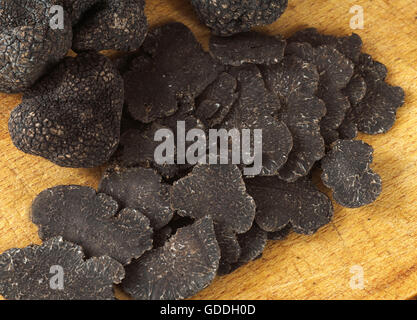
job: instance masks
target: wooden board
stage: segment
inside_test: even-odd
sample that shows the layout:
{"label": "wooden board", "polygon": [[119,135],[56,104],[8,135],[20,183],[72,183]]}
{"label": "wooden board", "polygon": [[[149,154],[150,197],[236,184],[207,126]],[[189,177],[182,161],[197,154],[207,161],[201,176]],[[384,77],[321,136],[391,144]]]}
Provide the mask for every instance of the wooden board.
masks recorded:
{"label": "wooden board", "polygon": [[[348,10],[354,5],[363,5],[365,17],[365,29],[356,31],[364,39],[364,50],[385,64],[389,70],[389,83],[403,87],[407,93],[406,105],[398,111],[398,120],[394,128],[387,134],[376,136],[360,135],[362,139],[374,146],[375,150],[373,168],[383,177],[383,192],[378,201],[367,207],[355,210],[342,208],[336,205],[334,221],[312,237],[291,234],[288,240],[269,244],[263,257],[228,276],[216,279],[212,285],[194,298],[201,299],[409,299],[417,294],[417,80],[417,8],[415,0],[376,0],[372,1],[360,0],[351,1],[329,0],[290,0],[289,8],[279,21],[268,27],[260,29],[272,34],[280,33],[287,36],[304,27],[311,26],[325,32],[337,35],[347,35],[351,33],[349,22],[352,16]],[[20,95],[0,95],[0,169],[0,252],[13,247],[21,247],[34,243],[40,244],[36,228],[29,220],[29,207],[34,197],[44,189],[59,184],[78,184],[96,187],[102,170],[76,170],[60,168],[42,159],[23,154],[14,148],[8,135],[7,122],[10,111],[20,102]],[[188,25],[207,48],[209,31],[199,23],[187,0],[147,0],[147,13],[152,26],[171,21],[180,21]],[[365,284],[364,289],[351,289],[351,266],[363,267]]]}

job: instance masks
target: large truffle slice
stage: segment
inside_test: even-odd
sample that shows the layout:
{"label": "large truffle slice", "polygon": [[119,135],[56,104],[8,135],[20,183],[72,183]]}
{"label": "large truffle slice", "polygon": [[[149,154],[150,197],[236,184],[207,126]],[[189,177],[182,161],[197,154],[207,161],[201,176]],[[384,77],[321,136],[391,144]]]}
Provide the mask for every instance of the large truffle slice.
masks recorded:
{"label": "large truffle slice", "polygon": [[201,94],[205,88],[215,80],[222,69],[207,52],[205,52],[190,30],[184,25],[180,23],[170,23],[151,31],[143,44],[144,54],[133,60],[129,70],[124,76],[126,91],[126,103],[130,114],[137,120],[148,123],[160,118],[173,115],[176,111],[178,101],[188,96],[194,98]]}
{"label": "large truffle slice", "polygon": [[94,167],[106,163],[117,148],[120,136],[120,127],[123,105],[123,80],[108,58],[95,53],[86,53],[73,58],[68,57],[53,70],[49,76],[42,79],[24,95],[22,103],[12,111],[9,121],[9,131],[13,142],[17,148],[26,153],[43,157],[61,166],[68,167]]}
{"label": "large truffle slice", "polygon": [[283,230],[290,224],[295,232],[303,234],[313,234],[321,227],[329,223],[333,215],[333,207],[329,198],[318,190],[312,182],[307,178],[300,179],[293,183],[288,183],[275,177],[254,177],[256,178],[246,180],[246,184],[248,192],[254,199],[257,206],[256,223],[264,230],[270,232],[275,232]]}
{"label": "large truffle slice", "polygon": [[[20,249],[11,249],[0,255],[0,294],[5,298],[11,300],[114,300],[113,284],[119,284],[124,277],[125,273],[122,265],[108,256],[96,257],[85,260],[82,248],[69,242],[63,241],[62,237],[55,237],[45,242],[40,246],[35,245]],[[63,282],[54,281],[53,277],[63,271]],[[55,287],[50,284],[59,284],[63,287]]]}
{"label": "large truffle slice", "polygon": [[122,283],[123,289],[135,299],[148,300],[165,300],[184,299],[194,295],[209,285],[215,277],[219,264],[220,254],[220,250],[216,240],[212,219],[209,217],[204,217],[190,226],[179,229],[178,231],[163,247],[152,250],[130,265],[126,269],[126,278]]}
{"label": "large truffle slice", "polygon": [[380,176],[370,169],[370,165],[373,160],[373,150],[371,146],[362,141],[346,140],[339,140],[333,145],[331,150],[321,162],[321,166],[323,170],[322,176],[322,180],[325,185],[333,190],[333,196],[334,200],[343,206],[350,208],[357,208],[374,202],[380,194],[382,190],[382,184]]}
{"label": "large truffle slice", "polygon": [[159,229],[167,225],[173,216],[173,212],[170,207],[169,192],[169,186],[163,183],[161,176],[156,173],[153,169],[137,168],[123,168],[117,166],[109,168],[104,174],[99,185],[99,192],[109,195],[113,198],[124,208],[132,208],[136,209],[148,217],[154,229]]}
{"label": "large truffle slice", "polygon": [[[280,107],[279,100],[270,93],[267,89],[261,73],[257,66],[248,64],[240,67],[232,68],[229,72],[238,80],[239,97],[232,109],[224,121],[223,128],[232,129],[238,129],[241,133],[243,129],[250,129],[253,135],[257,129],[262,130],[262,168],[260,174],[265,175],[275,175],[282,166],[287,162],[289,154],[293,146],[293,138],[287,126],[280,120],[275,117]],[[251,154],[255,154],[252,151],[253,147],[251,145]]]}
{"label": "large truffle slice", "polygon": [[212,36],[209,45],[211,54],[224,65],[239,66],[245,63],[260,64],[270,65],[280,62],[283,58],[286,45],[286,41],[279,35],[275,36],[271,36],[264,34],[253,32],[249,32],[245,33],[242,33],[228,37]]}
{"label": "large truffle slice", "polygon": [[263,75],[268,88],[281,102],[281,109],[278,113],[278,118],[285,123],[292,135],[294,145],[288,157],[288,160],[278,173],[280,178],[292,183],[299,178],[307,175],[311,170],[315,162],[321,159],[325,154],[325,144],[320,132],[320,121],[325,114],[326,110],[324,102],[315,96],[318,87],[319,75],[315,66],[300,59],[294,56],[285,57],[282,63],[262,68]]}
{"label": "large truffle slice", "polygon": [[[72,35],[71,24],[64,23],[64,29],[55,28],[51,28],[50,23],[54,16],[50,12],[52,7],[61,3],[57,0],[28,0],[24,1],[8,0],[2,0],[0,6],[0,92],[13,93],[23,92],[30,87],[55,64],[65,56],[71,47]],[[68,18],[68,14],[64,14],[64,21]]]}
{"label": "large truffle slice", "polygon": [[271,24],[281,16],[287,7],[289,0],[251,0],[247,1],[235,0],[191,0],[197,14],[202,22],[211,29],[214,34],[226,36],[241,32],[248,31],[255,26]]}
{"label": "large truffle slice", "polygon": [[236,165],[197,165],[189,175],[175,182],[172,188],[171,195],[171,205],[174,210],[178,210],[178,215],[196,218],[200,218],[207,215],[212,216],[214,221],[235,232],[239,233],[243,233],[247,231],[251,228],[255,215],[255,204],[252,198],[247,194],[240,170]]}
{"label": "large truffle slice", "polygon": [[92,50],[99,51],[113,49],[111,50],[130,51],[138,49],[142,44],[147,33],[148,23],[144,12],[145,0],[101,0],[83,14],[74,28],[73,50],[77,52]]}
{"label": "large truffle slice", "polygon": [[37,196],[32,205],[32,221],[39,226],[39,235],[42,240],[46,240],[56,236],[61,236],[66,240],[81,245],[88,256],[96,256],[107,255],[117,260],[123,264],[127,264],[134,258],[138,258],[146,251],[152,249],[152,237],[153,233],[148,218],[138,211],[133,209],[124,209],[118,212],[119,207],[116,201],[106,194],[97,194],[92,188],[79,186],[58,186],[44,191]]}

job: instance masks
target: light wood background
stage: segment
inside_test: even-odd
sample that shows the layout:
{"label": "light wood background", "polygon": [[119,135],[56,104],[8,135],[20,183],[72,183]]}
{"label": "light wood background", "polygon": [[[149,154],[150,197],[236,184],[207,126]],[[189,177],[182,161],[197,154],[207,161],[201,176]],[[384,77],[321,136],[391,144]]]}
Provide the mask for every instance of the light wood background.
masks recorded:
{"label": "light wood background", "polygon": [[[281,19],[272,25],[261,29],[272,34],[280,33],[287,36],[300,29],[311,26],[325,32],[337,35],[347,35],[351,33],[349,22],[352,16],[348,10],[354,5],[362,5],[365,16],[365,26],[363,30],[354,30],[364,39],[364,50],[389,68],[389,83],[403,87],[407,93],[406,104],[398,111],[398,120],[394,128],[387,134],[375,136],[359,136],[375,148],[373,169],[383,178],[383,193],[374,204],[360,209],[346,209],[336,205],[334,221],[311,237],[292,234],[287,241],[269,243],[262,259],[253,262],[228,276],[217,278],[211,286],[196,296],[197,299],[407,299],[417,295],[417,87],[417,0],[405,0],[343,1],[337,0],[289,0],[289,7]],[[21,153],[13,147],[8,134],[7,123],[10,112],[20,101],[21,96],[0,94],[0,253],[12,247],[23,247],[33,243],[40,244],[36,227],[31,223],[28,215],[31,202],[36,195],[46,188],[61,184],[78,184],[97,187],[101,170],[79,170],[59,168],[45,160]],[[190,27],[206,48],[209,32],[197,19],[188,0],[147,0],[147,15],[152,26],[171,21],[181,21]],[[353,266],[363,267],[365,283],[364,289],[351,289],[350,282],[353,275],[350,271]]]}

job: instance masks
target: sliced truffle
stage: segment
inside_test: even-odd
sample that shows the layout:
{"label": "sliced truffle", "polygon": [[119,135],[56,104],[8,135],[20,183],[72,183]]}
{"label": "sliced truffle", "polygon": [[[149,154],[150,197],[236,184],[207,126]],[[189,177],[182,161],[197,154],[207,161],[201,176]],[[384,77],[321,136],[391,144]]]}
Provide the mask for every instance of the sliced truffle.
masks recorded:
{"label": "sliced truffle", "polygon": [[[148,26],[146,17],[144,12],[145,4],[145,0],[101,0],[84,13],[74,27],[73,51],[78,52],[93,50],[96,51],[107,50],[132,51],[138,49],[142,44],[147,33]],[[87,8],[85,3],[83,9]]]}
{"label": "sliced truffle", "polygon": [[124,76],[126,91],[126,101],[129,112],[135,119],[146,123],[150,123],[157,119],[173,115],[178,108],[177,101],[187,96],[194,98],[201,94],[206,87],[215,80],[222,69],[207,52],[205,52],[190,30],[185,25],[178,23],[170,23],[151,31],[143,45],[144,54],[133,60],[129,70]]}
{"label": "sliced truffle", "polygon": [[179,215],[194,218],[200,218],[208,215],[212,216],[215,222],[237,233],[242,233],[246,232],[251,228],[255,214],[255,204],[252,198],[247,194],[240,170],[236,165],[197,165],[189,175],[175,182],[171,191],[171,205],[173,209],[177,211]]}
{"label": "sliced truffle", "polygon": [[197,14],[202,22],[211,29],[214,34],[223,36],[227,36],[240,32],[249,31],[252,27],[271,24],[277,20],[283,13],[286,9],[288,4],[288,0],[268,0],[256,1],[226,0],[190,0]]}
{"label": "sliced truffle", "polygon": [[385,133],[391,129],[396,119],[396,115],[397,109],[403,105],[405,101],[405,94],[403,89],[399,87],[394,87],[386,83],[387,70],[385,66],[378,62],[372,59],[371,55],[363,54],[359,58],[359,63],[356,68],[357,72],[364,78],[367,86],[366,94],[362,101],[353,107],[354,120],[358,127],[359,131],[369,134],[376,134]]}
{"label": "sliced truffle", "polygon": [[[262,78],[260,71],[256,65],[245,65],[244,66],[233,68],[229,71],[238,81],[239,93],[239,97],[231,111],[226,118],[223,127],[229,129],[238,129],[241,133],[243,129],[250,129],[254,135],[254,130],[258,129],[262,130],[262,168],[260,174],[265,175],[275,175],[282,166],[287,162],[289,154],[293,146],[293,138],[288,128],[283,121],[279,120],[275,116],[280,106],[279,100],[268,91]],[[254,153],[251,147],[251,154],[255,154]]]}
{"label": "sliced truffle", "polygon": [[123,106],[123,81],[109,60],[103,56],[95,53],[86,53],[73,58],[68,57],[54,69],[50,75],[42,79],[23,96],[22,103],[12,111],[9,121],[9,131],[13,142],[18,149],[26,153],[43,157],[61,166],[68,167],[95,167],[106,163],[117,148],[120,136],[120,125]]}
{"label": "sliced truffle", "polygon": [[249,231],[243,234],[238,235],[238,241],[241,248],[241,254],[238,261],[234,266],[234,268],[245,265],[249,262],[257,259],[261,257],[265,248],[267,241],[268,236],[267,232],[258,227],[259,226],[255,223]]}
{"label": "sliced truffle", "polygon": [[221,258],[220,260],[218,274],[223,275],[230,273],[233,264],[237,263],[241,254],[241,249],[236,233],[220,224],[215,224],[215,229],[217,241],[219,245],[221,253]]}
{"label": "sliced truffle", "polygon": [[358,130],[357,126],[355,122],[355,116],[352,110],[348,110],[344,120],[338,129],[338,136],[342,139],[352,139],[356,138],[358,134]]}
{"label": "sliced truffle", "polygon": [[123,207],[136,209],[148,217],[154,229],[159,229],[167,225],[173,216],[173,212],[170,207],[169,192],[169,185],[162,183],[162,178],[153,169],[137,168],[126,168],[115,166],[107,169],[102,178],[99,187],[99,192],[109,195],[113,198]]}
{"label": "sliced truffle", "polygon": [[32,220],[39,228],[39,236],[43,241],[60,235],[66,240],[81,245],[88,256],[98,256],[107,255],[126,265],[134,258],[138,258],[146,251],[152,249],[152,237],[153,233],[148,218],[138,211],[133,209],[124,209],[118,212],[119,207],[116,201],[106,194],[97,194],[92,188],[79,186],[58,186],[44,191],[37,196],[33,203],[31,212]]}
{"label": "sliced truffle", "polygon": [[[5,298],[11,300],[114,300],[113,284],[119,284],[124,277],[125,273],[122,265],[108,256],[96,257],[86,260],[81,247],[65,241],[60,237],[55,237],[45,242],[40,246],[35,245],[20,249],[11,249],[0,255],[0,294]],[[59,275],[58,272],[62,272],[63,277],[62,282],[53,280],[54,275]]]}
{"label": "sliced truffle", "polygon": [[[53,6],[61,4],[59,0],[28,0],[24,1],[8,0],[3,0],[0,5],[0,92],[11,93],[16,93],[25,91],[29,88],[52,67],[66,55],[71,47],[72,35],[71,24],[64,24],[64,29],[55,28],[51,28],[50,23],[53,16],[50,12]],[[68,18],[68,14],[64,14],[64,21]]]}
{"label": "sliced truffle", "polygon": [[219,264],[220,254],[220,250],[216,240],[212,219],[209,217],[204,217],[190,226],[178,230],[163,247],[152,250],[134,262],[126,268],[126,278],[122,283],[123,289],[135,299],[146,300],[171,300],[184,299],[194,295],[209,285],[215,277]]}
{"label": "sliced truffle", "polygon": [[82,16],[90,9],[95,5],[99,3],[99,2],[103,0],[62,0],[64,9],[67,11],[70,17],[73,26],[77,24]]}
{"label": "sliced truffle", "polygon": [[321,177],[324,184],[333,190],[333,197],[335,201],[343,206],[350,208],[357,208],[374,202],[380,194],[382,190],[382,184],[380,176],[370,169],[370,165],[373,160],[373,150],[371,146],[362,141],[346,140],[339,140],[333,145],[331,150],[322,161],[321,165],[323,172]]}
{"label": "sliced truffle", "polygon": [[254,177],[256,178],[246,180],[246,184],[248,192],[254,199],[257,207],[256,222],[262,229],[268,232],[274,232],[281,231],[290,224],[295,232],[303,234],[313,234],[320,228],[329,223],[333,216],[333,207],[329,198],[318,190],[312,182],[307,177],[300,179],[293,183],[288,183],[275,177]]}
{"label": "sliced truffle", "polygon": [[291,224],[288,224],[287,226],[280,230],[275,232],[269,232],[268,235],[268,240],[273,240],[275,241],[280,240],[278,241],[284,240],[287,238],[290,233],[292,229],[292,228]]}
{"label": "sliced truffle", "polygon": [[245,33],[242,33],[228,37],[212,36],[210,40],[210,52],[214,57],[224,65],[239,66],[246,63],[271,65],[280,62],[283,58],[286,45],[286,41],[279,35],[275,36],[271,36],[264,34],[253,32],[249,32]]}
{"label": "sliced truffle", "polygon": [[289,182],[293,182],[299,178],[307,175],[311,170],[315,162],[321,159],[325,154],[325,147],[323,137],[321,136],[319,123],[325,114],[326,110],[324,102],[315,96],[318,87],[319,75],[315,66],[305,62],[294,56],[285,57],[282,63],[262,68],[263,76],[269,90],[274,93],[281,102],[281,109],[278,113],[278,118],[285,123],[292,135],[294,145],[288,157],[288,160],[278,173],[279,177]]}

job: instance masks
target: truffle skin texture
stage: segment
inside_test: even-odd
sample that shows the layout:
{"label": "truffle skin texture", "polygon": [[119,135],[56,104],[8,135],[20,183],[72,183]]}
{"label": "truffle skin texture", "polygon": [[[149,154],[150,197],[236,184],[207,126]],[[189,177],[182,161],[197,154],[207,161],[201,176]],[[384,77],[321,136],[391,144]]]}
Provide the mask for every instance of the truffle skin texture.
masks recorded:
{"label": "truffle skin texture", "polygon": [[292,135],[293,139],[293,147],[288,157],[288,161],[284,165],[278,172],[279,177],[284,180],[292,183],[301,177],[308,175],[316,161],[320,160],[325,154],[325,144],[320,132],[320,121],[326,113],[325,103],[315,96],[318,87],[319,75],[315,66],[300,59],[294,56],[288,56],[279,64],[261,68],[267,88],[281,101],[281,108],[278,112],[278,119],[285,123]]}
{"label": "truffle skin texture", "polygon": [[211,36],[209,47],[211,55],[223,64],[233,66],[239,66],[245,63],[260,64],[270,65],[280,62],[283,58],[286,45],[286,41],[280,36],[271,36],[254,32],[247,32],[234,35],[230,37]]}
{"label": "truffle skin texture", "polygon": [[98,191],[106,194],[112,197],[124,208],[134,208],[141,212],[148,217],[154,229],[159,229],[167,225],[173,217],[173,212],[170,207],[170,201],[169,186],[163,183],[161,176],[156,173],[153,169],[137,168],[123,168],[116,166],[107,169],[101,180]]}
{"label": "truffle skin texture", "polygon": [[189,175],[175,182],[171,191],[171,205],[174,210],[178,210],[178,215],[194,218],[200,218],[208,215],[212,216],[215,223],[221,224],[225,227],[237,233],[242,233],[246,232],[251,228],[255,215],[255,204],[252,198],[247,194],[240,170],[236,165],[223,165],[197,165]]}
{"label": "truffle skin texture", "polygon": [[[71,47],[72,37],[72,30],[70,24],[64,24],[64,30],[50,28],[50,21],[53,16],[49,12],[52,6],[61,4],[58,0],[28,0],[24,1],[8,0],[2,0],[0,6],[0,92],[11,93],[17,93],[26,91],[30,87],[53,66],[65,56]],[[69,18],[66,13],[64,19]]]}
{"label": "truffle skin texture", "polygon": [[64,9],[68,12],[73,26],[77,24],[84,13],[85,13],[95,5],[101,1],[103,0],[63,0],[63,5]]}
{"label": "truffle skin texture", "polygon": [[42,240],[46,240],[56,236],[61,236],[66,240],[81,245],[88,256],[96,256],[107,255],[126,265],[134,258],[138,258],[146,251],[151,249],[153,232],[148,218],[138,211],[131,209],[124,209],[118,213],[118,203],[109,196],[104,194],[97,194],[92,188],[79,186],[59,186],[46,190],[39,194],[33,203],[31,213],[33,222],[39,226],[39,235]]}
{"label": "truffle skin texture", "polygon": [[82,167],[90,168],[105,164],[117,148],[120,136],[120,127],[123,104],[123,81],[117,71],[106,57],[95,53],[86,53],[73,58],[65,58],[53,71],[49,76],[42,79],[23,96],[22,103],[12,111],[9,121],[9,131],[13,142],[18,149],[26,153],[43,157],[60,166],[77,168]]}
{"label": "truffle skin texture", "polygon": [[190,226],[179,229],[177,233],[169,239],[163,247],[152,250],[134,262],[126,268],[126,277],[122,284],[123,289],[134,298],[140,300],[176,300],[188,298],[194,295],[209,285],[214,278],[218,269],[220,256],[220,250],[215,235],[212,218],[208,217],[204,217]]}
{"label": "truffle skin texture", "polygon": [[254,199],[257,206],[256,223],[264,230],[268,232],[274,232],[281,231],[290,224],[295,232],[303,234],[313,234],[320,228],[329,223],[333,216],[333,207],[329,198],[318,190],[312,182],[306,177],[298,180],[293,183],[288,183],[275,177],[254,177],[256,178],[246,180],[247,189]]}
{"label": "truffle skin texture", "polygon": [[277,20],[284,12],[288,4],[288,0],[251,0],[247,1],[235,0],[190,0],[195,9],[197,14],[202,22],[211,29],[214,34],[224,36],[229,36],[236,33],[249,31],[252,27],[271,24]]}
{"label": "truffle skin texture", "polygon": [[380,176],[370,169],[370,165],[373,160],[373,150],[371,146],[362,141],[346,140],[339,140],[333,144],[331,151],[322,160],[321,165],[323,172],[321,176],[322,180],[325,185],[333,190],[333,197],[335,201],[345,207],[352,208],[357,208],[374,202],[380,194],[382,190],[382,184]]}
{"label": "truffle skin texture", "polygon": [[145,3],[144,0],[103,0],[86,12],[86,13],[74,27],[73,51],[78,52],[93,50],[96,51],[107,50],[132,51],[139,49],[143,42],[146,36],[148,27],[147,19],[144,12]]}
{"label": "truffle skin texture", "polygon": [[[60,237],[55,237],[45,242],[40,246],[35,245],[20,249],[11,249],[0,255],[0,293],[5,299],[14,300],[114,300],[113,284],[119,284],[124,277],[125,273],[122,265],[108,256],[96,257],[85,260],[84,254],[81,247],[65,241]],[[64,273],[63,290],[51,289],[52,278],[54,274],[50,268],[54,266],[61,266]]]}

